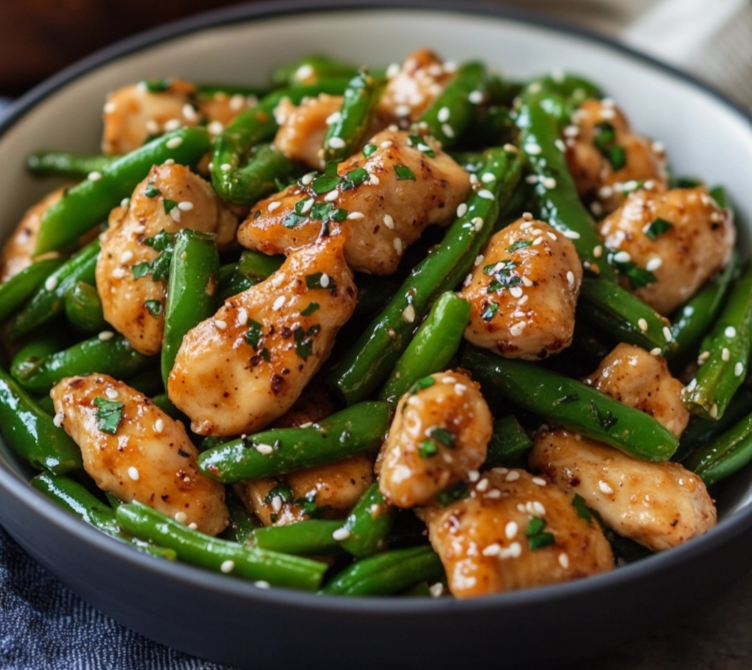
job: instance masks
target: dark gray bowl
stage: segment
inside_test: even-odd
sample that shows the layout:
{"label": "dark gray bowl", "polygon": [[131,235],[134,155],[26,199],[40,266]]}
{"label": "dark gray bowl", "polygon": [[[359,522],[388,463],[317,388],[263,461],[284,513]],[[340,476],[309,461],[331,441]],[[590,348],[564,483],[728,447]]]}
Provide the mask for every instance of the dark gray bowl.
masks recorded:
{"label": "dark gray bowl", "polygon": [[[539,668],[585,659],[667,623],[677,614],[734,583],[752,564],[752,470],[750,466],[725,483],[718,495],[721,521],[716,529],[686,545],[607,574],[572,583],[468,601],[401,599],[336,599],[280,590],[264,591],[240,580],[146,557],[71,518],[28,486],[29,471],[0,441],[0,523],[34,557],[77,594],[123,624],[165,644],[208,659],[254,669],[288,667],[369,667],[455,668],[485,660],[498,666]],[[613,93],[638,127],[663,140],[679,170],[726,184],[742,212],[752,209],[748,167],[752,162],[752,137],[747,116],[717,95],[682,74],[611,42],[493,6],[443,2],[363,3],[329,2],[316,4],[273,3],[234,8],[197,17],[116,45],[53,78],[18,102],[0,127],[0,154],[5,171],[0,187],[0,238],[9,232],[24,210],[49,187],[30,180],[23,172],[23,157],[42,147],[94,152],[97,145],[99,112],[106,91],[137,79],[176,75],[199,80],[262,81],[271,66],[311,51],[326,51],[352,60],[375,63],[400,60],[413,46],[430,45],[452,58],[478,57],[522,77],[558,66],[590,75]]]}

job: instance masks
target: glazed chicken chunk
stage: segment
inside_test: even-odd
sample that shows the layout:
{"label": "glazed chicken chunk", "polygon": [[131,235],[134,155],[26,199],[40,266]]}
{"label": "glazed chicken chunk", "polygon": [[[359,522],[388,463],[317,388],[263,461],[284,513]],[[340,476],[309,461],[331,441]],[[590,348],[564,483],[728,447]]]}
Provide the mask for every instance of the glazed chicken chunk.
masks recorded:
{"label": "glazed chicken chunk", "polygon": [[681,401],[682,383],[673,377],[664,358],[651,355],[642,348],[620,342],[609,355],[604,358],[596,371],[584,380],[589,385],[623,403],[647,413],[678,437],[682,434],[689,420],[689,412]]}
{"label": "glazed chicken chunk", "polygon": [[94,374],[86,377],[65,378],[51,390],[51,394],[58,419],[65,430],[81,448],[85,470],[101,489],[126,502],[136,500],[210,535],[218,535],[228,524],[228,513],[224,501],[224,488],[199,472],[197,465],[198,451],[191,442],[182,423],[171,419],[148,398],[125,384],[105,375]]}
{"label": "glazed chicken chunk", "polygon": [[453,484],[465,479],[485,461],[488,443],[491,437],[493,419],[478,384],[460,372],[448,371],[436,373],[420,381],[400,399],[386,440],[382,447],[376,465],[381,492],[391,504],[404,508],[427,504],[434,496]]}
{"label": "glazed chicken chunk", "polygon": [[[127,209],[116,208],[116,215],[110,217],[111,225],[101,237],[102,249],[97,263],[96,279],[106,321],[127,338],[136,350],[145,355],[153,355],[160,352],[164,320],[163,311],[166,294],[166,281],[169,264],[163,255],[169,241],[165,233],[173,233],[185,227],[216,234],[219,246],[232,242],[237,223],[236,219],[222,204],[208,183],[184,166],[172,164],[152,167],[148,177],[135,188]],[[156,268],[151,265],[159,258]]]}
{"label": "glazed chicken chunk", "polygon": [[470,487],[468,496],[444,507],[433,505],[420,511],[428,526],[431,544],[440,557],[446,571],[450,591],[456,598],[467,598],[567,581],[607,571],[613,568],[614,561],[610,546],[597,523],[580,517],[569,496],[545,480],[518,469],[497,468],[485,473]]}
{"label": "glazed chicken chunk", "polygon": [[568,165],[579,193],[584,199],[593,199],[592,208],[594,214],[608,213],[617,208],[624,199],[624,192],[631,184],[642,183],[644,188],[663,192],[667,187],[666,159],[662,146],[632,131],[624,114],[610,99],[599,100],[589,99],[584,101],[573,117],[574,124],[565,129],[566,156]]}
{"label": "glazed chicken chunk", "polygon": [[344,237],[330,236],[290,254],[280,269],[264,281],[228,299],[213,317],[204,321],[187,333],[178,352],[168,383],[169,397],[175,405],[191,418],[193,431],[202,435],[235,435],[258,430],[283,414],[292,406],[330,351],[337,332],[353,313],[357,292],[343,254]]}
{"label": "glazed chicken chunk", "polygon": [[632,539],[653,551],[665,550],[683,543],[710,530],[716,524],[716,509],[701,479],[677,463],[669,462],[656,463],[636,459],[606,445],[560,430],[542,431],[536,437],[529,464],[534,471],[543,474],[567,492],[579,494],[589,506],[600,514],[605,524],[619,534]]}
{"label": "glazed chicken chunk", "polygon": [[607,248],[615,253],[614,260],[632,263],[653,273],[655,281],[635,290],[635,294],[662,314],[667,315],[686,301],[709,279],[725,266],[730,256],[735,240],[735,231],[730,211],[722,209],[713,201],[704,187],[688,189],[677,189],[662,193],[640,191],[630,194],[624,204],[599,224],[599,233]]}
{"label": "glazed chicken chunk", "polygon": [[575,309],[582,277],[581,263],[572,242],[544,222],[522,218],[493,235],[459,295],[471,303],[471,314],[465,337],[475,345],[490,349],[508,357],[536,360],[558,352],[570,345],[574,329]]}
{"label": "glazed chicken chunk", "polygon": [[[389,274],[395,271],[407,247],[417,239],[429,224],[448,224],[454,217],[457,206],[464,201],[470,190],[469,175],[430,139],[415,146],[408,132],[382,131],[368,141],[376,149],[367,157],[360,152],[339,164],[336,177],[322,176],[305,185],[297,184],[255,205],[238,232],[238,239],[243,246],[270,254],[280,254],[313,242],[321,233],[323,227],[341,226],[346,236],[345,257],[352,270],[376,274]],[[433,157],[422,152],[427,149],[434,153]]]}

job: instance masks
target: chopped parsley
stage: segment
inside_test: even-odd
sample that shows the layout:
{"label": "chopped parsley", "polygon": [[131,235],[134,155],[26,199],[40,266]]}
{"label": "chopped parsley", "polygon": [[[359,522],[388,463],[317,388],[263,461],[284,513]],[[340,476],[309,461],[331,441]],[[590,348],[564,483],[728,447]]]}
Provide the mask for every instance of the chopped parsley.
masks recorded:
{"label": "chopped parsley", "polygon": [[145,190],[144,193],[146,197],[151,198],[161,195],[161,190],[157,187],[156,187],[152,181],[149,181]]}
{"label": "chopped parsley", "polygon": [[428,429],[427,434],[430,438],[451,449],[455,449],[455,435],[443,427],[435,426]]}
{"label": "chopped parsley", "polygon": [[358,167],[348,172],[343,176],[341,189],[343,192],[354,188],[370,179],[370,174],[362,167]]}
{"label": "chopped parsley", "polygon": [[258,350],[258,346],[263,333],[263,326],[255,320],[249,319],[248,324],[248,329],[243,339],[256,351]]}
{"label": "chopped parsley", "polygon": [[305,360],[313,354],[313,341],[312,337],[316,335],[320,332],[320,325],[317,324],[312,326],[307,331],[301,327],[296,328],[293,332],[294,340],[296,344],[296,355]]}
{"label": "chopped parsley", "polygon": [[397,180],[415,180],[416,177],[413,171],[407,166],[400,164],[394,166],[395,172],[397,176]]}
{"label": "chopped parsley", "polygon": [[603,121],[595,126],[595,135],[593,141],[594,146],[599,149],[600,153],[609,161],[613,170],[617,171],[623,168],[626,164],[626,153],[625,148],[616,144],[617,135],[614,127],[611,123]]}
{"label": "chopped parsley", "polygon": [[590,402],[592,412],[600,425],[604,430],[608,431],[618,422],[618,418],[613,417],[612,412],[609,410],[603,413],[592,399]]}
{"label": "chopped parsley", "polygon": [[281,484],[271,489],[263,499],[264,504],[271,504],[275,497],[279,497],[284,502],[290,502],[293,497],[293,492],[290,486],[285,484]]}
{"label": "chopped parsley", "polygon": [[162,311],[162,305],[161,301],[152,299],[144,301],[144,306],[147,310],[153,317],[157,317],[161,315]]}
{"label": "chopped parsley", "polygon": [[156,259],[151,262],[142,262],[134,265],[131,269],[132,275],[135,280],[151,273],[153,282],[167,279],[172,258],[174,235],[166,232],[162,230],[158,234],[143,241],[145,244],[160,252]]}
{"label": "chopped parsley", "polygon": [[579,494],[575,494],[572,500],[572,504],[575,509],[577,513],[577,516],[585,520],[590,524],[592,524],[592,516],[589,509],[586,504],[584,499]]}
{"label": "chopped parsley", "polygon": [[422,458],[429,458],[437,454],[438,450],[436,445],[433,441],[429,440],[423,440],[418,448],[418,455]]}
{"label": "chopped parsley", "polygon": [[310,316],[318,310],[320,306],[317,302],[311,302],[306,308],[301,311],[301,316]]}
{"label": "chopped parsley", "polygon": [[371,156],[372,155],[376,152],[378,148],[376,145],[372,144],[366,144],[363,148],[362,152],[366,158]]}
{"label": "chopped parsley", "polygon": [[165,214],[169,214],[177,206],[177,202],[173,200],[165,198],[163,201],[163,205]]}
{"label": "chopped parsley", "polygon": [[486,321],[490,321],[498,312],[499,306],[496,302],[491,302],[481,314],[481,318]]}
{"label": "chopped parsley", "polygon": [[532,552],[555,543],[555,537],[552,532],[544,532],[545,522],[541,517],[532,517],[529,522],[526,532],[529,546]]}
{"label": "chopped parsley", "polygon": [[122,418],[122,411],[124,407],[124,403],[107,399],[103,397],[97,397],[92,401],[97,410],[96,414],[97,422],[97,428],[101,431],[110,434],[116,434],[120,422]]}
{"label": "chopped parsley", "polygon": [[464,481],[461,481],[443,491],[436,496],[436,500],[443,508],[454,502],[467,498],[469,495],[468,487]]}
{"label": "chopped parsley", "polygon": [[654,241],[660,236],[666,233],[674,227],[672,223],[659,217],[654,220],[643,229],[647,237]]}
{"label": "chopped parsley", "polygon": [[283,226],[290,228],[294,228],[300,223],[306,220],[306,216],[297,213],[294,211],[289,213],[283,221]]}
{"label": "chopped parsley", "polygon": [[319,221],[325,221],[334,220],[341,223],[347,218],[347,210],[339,208],[335,208],[332,203],[316,203],[311,207],[310,214],[310,218]]}
{"label": "chopped parsley", "polygon": [[313,180],[311,187],[314,193],[321,195],[335,189],[340,184],[340,178],[337,173],[337,167],[338,163],[335,161],[330,161],[327,164],[324,172],[318,177]]}
{"label": "chopped parsley", "polygon": [[630,261],[626,263],[613,263],[617,268],[628,280],[632,289],[638,289],[644,287],[657,281],[655,274],[648,270],[640,267],[635,263]]}
{"label": "chopped parsley", "polygon": [[430,158],[435,157],[435,153],[425,141],[424,138],[418,135],[408,135],[408,142],[409,146],[417,148],[421,153]]}
{"label": "chopped parsley", "polygon": [[410,388],[408,392],[412,394],[418,393],[421,390],[428,388],[432,386],[436,383],[434,378],[431,376],[427,376],[423,378],[416,381]]}
{"label": "chopped parsley", "polygon": [[306,283],[306,287],[309,289],[328,289],[333,292],[336,288],[336,285],[333,279],[329,278],[327,274],[328,281],[326,285],[322,285],[322,278],[324,277],[324,273],[314,273],[305,277]]}
{"label": "chopped parsley", "polygon": [[140,83],[145,87],[148,92],[153,93],[158,93],[166,91],[170,89],[171,85],[171,81],[168,79],[162,79],[158,80],[142,80]]}
{"label": "chopped parsley", "polygon": [[609,149],[605,155],[612,167],[613,171],[618,171],[626,166],[626,152],[623,146],[614,146]]}
{"label": "chopped parsley", "polygon": [[513,244],[506,248],[507,253],[512,253],[522,248],[530,247],[532,244],[532,240],[516,240]]}
{"label": "chopped parsley", "polygon": [[314,490],[308,492],[306,495],[295,500],[293,504],[300,506],[304,514],[310,518],[321,518],[330,507],[329,505],[318,506],[316,502],[316,491]]}

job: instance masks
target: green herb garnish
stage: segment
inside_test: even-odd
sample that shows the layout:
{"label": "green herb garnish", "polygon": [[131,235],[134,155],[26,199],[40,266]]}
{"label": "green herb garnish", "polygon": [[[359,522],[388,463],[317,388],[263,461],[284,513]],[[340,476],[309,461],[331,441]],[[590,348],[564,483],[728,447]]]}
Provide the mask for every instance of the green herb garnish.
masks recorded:
{"label": "green herb garnish", "polygon": [[145,196],[151,198],[161,195],[161,190],[155,186],[153,182],[149,181],[146,188],[144,192]]}
{"label": "green herb garnish", "polygon": [[522,248],[530,247],[532,244],[532,240],[518,240],[505,249],[509,254]]}
{"label": "green herb garnish", "polygon": [[613,417],[612,412],[608,409],[604,414],[598,407],[595,402],[595,401],[590,400],[591,409],[599,424],[604,430],[608,431],[618,422],[618,418]]}
{"label": "green herb garnish", "polygon": [[363,148],[363,153],[366,158],[371,156],[372,155],[376,152],[378,148],[376,145],[370,144],[366,144]]}
{"label": "green herb garnish", "polygon": [[584,499],[579,494],[575,494],[572,500],[572,505],[576,510],[578,518],[579,517],[586,520],[588,524],[592,524],[592,516],[589,509],[586,504]]}
{"label": "green herb garnish", "polygon": [[168,79],[163,79],[159,80],[142,80],[140,83],[151,93],[158,93],[166,91],[170,89],[171,85],[171,81]]}
{"label": "green herb garnish", "polygon": [[94,406],[97,407],[96,417],[97,419],[97,428],[101,431],[110,434],[116,434],[120,422],[122,418],[122,411],[124,407],[124,403],[107,399],[103,397],[96,397],[93,401]]}
{"label": "green herb garnish", "polygon": [[433,441],[429,440],[423,440],[418,448],[418,455],[422,458],[430,458],[438,453],[437,447]]}
{"label": "green herb garnish", "polygon": [[263,333],[263,325],[256,321],[249,319],[248,324],[248,329],[244,336],[244,339],[256,352]]}
{"label": "green herb garnish", "polygon": [[461,481],[447,489],[436,496],[437,501],[442,507],[446,507],[453,502],[467,498],[469,495],[468,487],[464,481]]}
{"label": "green herb garnish", "polygon": [[535,551],[555,543],[555,536],[549,532],[544,532],[545,522],[541,517],[532,517],[529,522],[526,533],[530,550]]}
{"label": "green herb garnish", "polygon": [[657,218],[643,228],[647,237],[654,241],[660,236],[666,233],[674,227],[672,223],[662,218]]}
{"label": "green herb garnish", "polygon": [[347,172],[343,177],[341,189],[343,192],[354,188],[370,179],[370,174],[364,168],[360,167]]}
{"label": "green herb garnish", "polygon": [[436,383],[434,378],[431,376],[427,376],[423,378],[416,381],[410,388],[408,392],[414,394],[424,389],[428,388],[432,386]]}
{"label": "green herb garnish", "polygon": [[144,306],[147,310],[153,317],[157,317],[161,315],[162,311],[162,303],[158,300],[151,299],[144,302]]}
{"label": "green herb garnish", "polygon": [[290,502],[293,497],[293,492],[290,486],[285,484],[281,484],[271,489],[263,499],[264,504],[271,504],[275,497],[279,497],[284,502]]}
{"label": "green herb garnish", "polygon": [[337,173],[337,167],[338,163],[335,161],[331,161],[327,163],[324,173],[312,181],[311,187],[314,193],[321,195],[335,189],[340,184],[340,178]]}
{"label": "green herb garnish", "polygon": [[498,312],[499,306],[497,303],[492,302],[488,304],[488,305],[481,315],[481,318],[486,321],[490,321]]}
{"label": "green herb garnish", "polygon": [[169,214],[176,206],[177,208],[177,202],[173,200],[164,198],[166,199],[163,200],[163,205],[165,214]]}
{"label": "green herb garnish", "polygon": [[428,429],[427,432],[428,437],[438,442],[447,448],[454,449],[456,441],[454,434],[442,427],[435,426]]}
{"label": "green herb garnish", "polygon": [[311,302],[305,309],[301,311],[301,316],[309,316],[316,312],[320,306],[317,302]]}
{"label": "green herb garnish", "polygon": [[399,164],[394,166],[395,172],[397,176],[397,180],[415,180],[416,177],[413,171],[408,167],[404,165]]}

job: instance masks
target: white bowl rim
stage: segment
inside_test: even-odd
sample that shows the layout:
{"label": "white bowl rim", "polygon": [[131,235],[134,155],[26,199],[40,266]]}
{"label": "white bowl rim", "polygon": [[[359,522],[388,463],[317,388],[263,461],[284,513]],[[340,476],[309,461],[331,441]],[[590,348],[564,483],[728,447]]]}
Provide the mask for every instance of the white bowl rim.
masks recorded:
{"label": "white bowl rim", "polygon": [[[627,583],[656,575],[680,564],[693,562],[719,545],[729,544],[745,533],[752,532],[752,504],[737,512],[706,534],[676,548],[602,574],[571,582],[465,600],[379,597],[339,598],[283,589],[261,589],[246,581],[221,575],[184,563],[157,560],[111,538],[66,512],[30,486],[0,462],[0,487],[20,504],[94,549],[110,555],[114,560],[129,562],[160,577],[185,583],[188,588],[199,586],[234,598],[241,597],[258,604],[267,602],[310,611],[337,610],[343,613],[390,614],[397,616],[426,615],[452,612],[492,610],[499,612],[577,598],[603,590],[619,589]],[[238,5],[206,12],[146,31],[105,48],[63,70],[33,89],[11,105],[0,123],[0,137],[7,133],[22,117],[56,91],[92,71],[143,49],[207,29],[244,22],[311,13],[396,9],[454,13],[504,19],[579,37],[639,61],[693,86],[714,99],[748,124],[752,124],[750,114],[711,86],[680,70],[619,42],[561,20],[518,8],[464,0],[323,0],[267,0],[247,5]]]}

